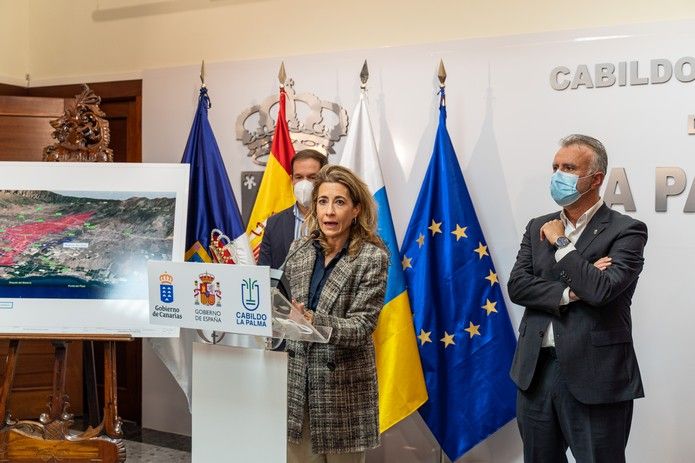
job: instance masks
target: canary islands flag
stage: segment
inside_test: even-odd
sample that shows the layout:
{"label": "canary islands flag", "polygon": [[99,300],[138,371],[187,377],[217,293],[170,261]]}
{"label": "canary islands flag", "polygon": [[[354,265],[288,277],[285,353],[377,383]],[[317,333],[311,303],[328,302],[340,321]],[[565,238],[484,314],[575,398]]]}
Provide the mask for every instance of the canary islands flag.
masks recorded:
{"label": "canary islands flag", "polygon": [[389,268],[385,301],[374,336],[379,394],[379,413],[380,431],[383,432],[418,409],[428,399],[418,351],[410,306],[398,252],[398,248],[387,195],[383,179],[367,105],[366,91],[362,88],[359,102],[354,112],[340,164],[351,169],[366,182],[377,204],[377,218],[378,232],[389,249],[391,262]]}
{"label": "canary islands flag", "polygon": [[286,116],[286,91],[281,86],[279,98],[279,108],[274,135],[268,160],[259,188],[258,194],[249,219],[247,231],[256,261],[259,254],[265,225],[268,217],[292,206],[295,202],[291,178],[291,162],[295,152],[290,136]]}
{"label": "canary islands flag", "polygon": [[401,251],[402,265],[405,273],[429,398],[419,411],[448,457],[453,461],[515,417],[516,389],[509,376],[516,341],[487,243],[483,235],[446,126],[446,111],[442,89],[438,128],[432,156],[408,226]]}
{"label": "canary islands flag", "polygon": [[239,208],[218,146],[208,118],[210,103],[206,87],[201,87],[198,107],[181,162],[190,164],[189,195],[186,241],[186,261],[253,265],[255,263],[243,225]]}

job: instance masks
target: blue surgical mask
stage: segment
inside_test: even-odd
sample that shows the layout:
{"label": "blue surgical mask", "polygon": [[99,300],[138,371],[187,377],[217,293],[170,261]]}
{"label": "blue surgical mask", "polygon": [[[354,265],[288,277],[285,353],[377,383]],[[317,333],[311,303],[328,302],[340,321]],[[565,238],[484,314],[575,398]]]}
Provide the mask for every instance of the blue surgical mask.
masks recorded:
{"label": "blue surgical mask", "polygon": [[571,205],[579,199],[584,194],[591,190],[590,189],[581,194],[578,190],[576,186],[579,179],[591,176],[592,174],[582,177],[577,176],[577,175],[564,172],[558,169],[552,174],[550,185],[550,192],[553,199],[559,206],[564,207]]}

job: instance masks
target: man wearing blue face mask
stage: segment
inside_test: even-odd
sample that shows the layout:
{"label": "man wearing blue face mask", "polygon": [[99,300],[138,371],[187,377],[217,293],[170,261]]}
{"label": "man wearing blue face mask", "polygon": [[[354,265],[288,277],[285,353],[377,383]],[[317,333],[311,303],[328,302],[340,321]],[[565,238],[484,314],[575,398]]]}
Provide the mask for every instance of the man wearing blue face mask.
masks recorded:
{"label": "man wearing blue face mask", "polygon": [[526,308],[519,329],[519,339],[510,375],[518,387],[517,420],[524,446],[524,461],[540,463],[566,462],[566,453],[568,446],[578,463],[625,463],[625,451],[632,419],[633,399],[644,396],[640,373],[632,342],[630,305],[643,264],[643,250],[647,240],[647,228],[644,223],[607,208],[598,192],[607,171],[607,155],[602,143],[591,137],[575,134],[564,138],[554,158],[549,194],[563,210],[530,220],[508,283],[509,296],[513,302]]}

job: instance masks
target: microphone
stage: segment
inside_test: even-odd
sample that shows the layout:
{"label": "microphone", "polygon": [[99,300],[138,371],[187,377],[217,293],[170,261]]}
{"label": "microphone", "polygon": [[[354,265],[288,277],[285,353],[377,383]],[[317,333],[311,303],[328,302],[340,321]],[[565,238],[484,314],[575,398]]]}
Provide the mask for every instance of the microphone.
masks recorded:
{"label": "microphone", "polygon": [[289,260],[300,250],[306,246],[312,241],[316,239],[320,236],[320,231],[317,229],[312,232],[307,238],[309,238],[305,242],[301,244],[291,253],[286,257],[284,261],[281,265],[277,270],[284,272],[284,269]]}
{"label": "microphone", "polygon": [[284,280],[284,270],[286,265],[294,255],[320,236],[320,231],[317,229],[310,234],[305,241],[295,248],[293,252],[289,253],[281,265],[278,269],[270,269],[271,283],[271,287],[275,288],[279,286],[281,290],[285,290],[286,295],[289,295],[289,286]]}

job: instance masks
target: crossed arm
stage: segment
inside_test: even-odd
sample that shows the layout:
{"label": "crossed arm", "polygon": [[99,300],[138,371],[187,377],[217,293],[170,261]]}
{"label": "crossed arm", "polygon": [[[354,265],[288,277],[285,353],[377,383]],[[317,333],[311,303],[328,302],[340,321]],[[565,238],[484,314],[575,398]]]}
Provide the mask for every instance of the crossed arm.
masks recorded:
{"label": "crossed arm", "polygon": [[555,266],[567,275],[567,280],[572,292],[581,300],[592,306],[599,307],[608,303],[625,291],[637,278],[641,272],[644,263],[643,252],[647,239],[647,229],[645,223],[634,221],[630,226],[620,233],[611,245],[608,254],[612,258],[611,265],[602,271],[584,258],[579,252],[573,251],[564,256]]}
{"label": "crossed arm", "polygon": [[601,306],[615,298],[635,280],[641,271],[643,264],[642,252],[647,238],[647,229],[643,223],[636,221],[619,234],[610,247],[608,255],[593,263],[589,262],[576,250],[571,251],[555,264],[557,271],[566,275],[565,282],[543,278],[535,275],[533,271],[532,247],[530,234],[531,222],[526,228],[516,262],[511,274],[508,286],[510,298],[513,302],[532,309],[541,310],[559,316],[562,308],[561,303],[565,288],[570,287],[569,302],[580,299],[593,306]]}
{"label": "crossed arm", "polygon": [[566,285],[559,281],[551,280],[535,275],[533,269],[533,254],[530,229],[533,221],[530,221],[526,228],[508,284],[508,290],[511,301],[524,307],[544,311],[557,316],[560,316],[560,304]]}

